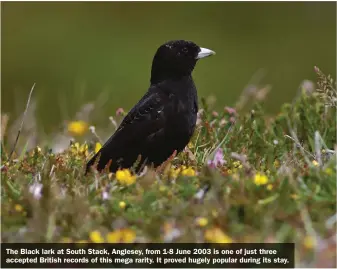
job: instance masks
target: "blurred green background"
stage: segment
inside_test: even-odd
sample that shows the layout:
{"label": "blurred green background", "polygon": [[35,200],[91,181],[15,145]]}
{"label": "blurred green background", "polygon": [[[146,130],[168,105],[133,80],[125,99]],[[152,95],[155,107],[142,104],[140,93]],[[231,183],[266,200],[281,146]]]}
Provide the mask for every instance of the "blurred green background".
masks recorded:
{"label": "blurred green background", "polygon": [[184,39],[191,40],[202,46],[216,51],[217,55],[199,62],[194,73],[194,77],[199,91],[199,97],[213,95],[217,97],[216,103],[218,107],[233,105],[242,91],[256,73],[260,76],[255,82],[272,85],[272,90],[265,106],[271,112],[276,112],[281,104],[293,98],[301,82],[305,79],[315,80],[314,65],[319,66],[325,73],[336,74],[336,3],[290,2],[269,3],[265,2],[156,2],[2,2],[1,26],[2,38],[1,50],[2,58],[1,86],[2,92],[1,111],[10,113],[11,117],[15,117],[22,113],[32,84],[36,82],[34,95],[37,100],[37,118],[45,130],[53,130],[63,119],[71,119],[84,103],[96,100],[101,94],[101,106],[95,108],[98,115],[105,121],[120,106],[128,110],[148,88],[152,58],[158,46],[171,39]]}

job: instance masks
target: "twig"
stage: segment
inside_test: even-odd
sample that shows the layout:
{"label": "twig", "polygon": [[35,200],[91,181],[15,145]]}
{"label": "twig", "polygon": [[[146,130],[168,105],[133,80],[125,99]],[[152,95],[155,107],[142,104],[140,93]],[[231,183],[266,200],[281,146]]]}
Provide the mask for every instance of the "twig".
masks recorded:
{"label": "twig", "polygon": [[10,117],[6,114],[2,115],[1,116],[1,128],[0,139],[2,143],[3,141],[3,139],[6,131],[9,118]]}
{"label": "twig", "polygon": [[23,127],[23,125],[29,106],[32,94],[35,87],[36,83],[34,83],[30,91],[26,105],[26,106],[22,119],[20,127],[18,131],[18,133],[15,142],[13,146],[13,148],[9,156],[9,160],[11,159],[14,152],[17,144],[18,142],[19,137],[21,133],[21,131]]}
{"label": "twig", "polygon": [[[316,157],[308,151],[304,149],[304,148],[300,143],[297,138],[296,135],[295,135],[296,139],[288,135],[284,135],[284,137],[291,139],[302,152],[302,153],[306,160],[307,159],[306,155],[303,153],[306,153],[311,156],[311,157],[315,159]],[[295,133],[292,131],[291,131],[294,136]],[[309,162],[311,161],[307,160],[308,163],[311,163]]]}
{"label": "twig", "polygon": [[[8,154],[5,148],[4,143],[4,138],[7,127],[8,121],[9,121],[9,117],[6,113],[5,115],[1,115],[1,132],[0,136],[2,149],[6,157],[7,160],[8,158]],[[2,170],[2,167],[1,168]]]}
{"label": "twig", "polygon": [[138,177],[142,177],[146,174],[148,170],[148,166],[145,165],[142,171],[140,172],[142,173],[139,173]]}
{"label": "twig", "polygon": [[111,115],[109,118],[109,119],[114,126],[116,131],[118,128],[118,124],[117,123]]}
{"label": "twig", "polygon": [[95,126],[90,126],[89,129],[91,132],[97,139],[100,144],[103,144],[102,140],[98,135],[95,130]]}
{"label": "twig", "polygon": [[321,149],[321,137],[318,131],[315,131],[315,139],[314,137],[315,143],[315,150],[316,154],[315,155],[318,162],[320,166],[322,166]]}

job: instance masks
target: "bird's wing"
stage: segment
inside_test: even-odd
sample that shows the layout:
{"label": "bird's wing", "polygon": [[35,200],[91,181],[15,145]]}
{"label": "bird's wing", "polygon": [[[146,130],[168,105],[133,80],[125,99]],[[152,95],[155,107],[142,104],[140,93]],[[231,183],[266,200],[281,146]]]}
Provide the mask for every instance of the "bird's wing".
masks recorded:
{"label": "bird's wing", "polygon": [[87,172],[91,164],[92,166],[99,155],[100,157],[97,169],[103,169],[109,160],[116,162],[122,153],[123,155],[130,150],[134,150],[143,144],[150,143],[156,136],[161,134],[166,124],[166,118],[164,115],[169,114],[171,109],[170,98],[164,93],[155,89],[150,89],[126,116],[115,133],[110,137],[100,150],[87,164]]}
{"label": "bird's wing", "polygon": [[153,92],[149,91],[144,96],[127,115],[123,120],[119,127],[112,137],[107,141],[103,147],[108,145],[112,142],[116,143],[119,142],[129,142],[134,139],[145,139],[151,136],[155,133],[161,130],[165,125],[165,119],[164,114],[168,112],[169,106],[167,103],[169,98],[165,94],[158,92]]}

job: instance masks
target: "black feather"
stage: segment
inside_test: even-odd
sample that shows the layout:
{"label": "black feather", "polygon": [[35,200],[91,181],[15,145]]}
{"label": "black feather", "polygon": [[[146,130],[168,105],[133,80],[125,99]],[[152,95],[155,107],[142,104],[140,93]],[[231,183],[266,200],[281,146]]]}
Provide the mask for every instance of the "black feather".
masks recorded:
{"label": "black feather", "polygon": [[126,116],[117,130],[108,140],[94,157],[88,162],[86,171],[88,172],[91,166],[95,163],[98,156],[100,157],[98,161],[97,170],[102,171],[111,159],[110,171],[113,172],[120,168],[130,168],[141,154],[141,159],[138,168],[146,164],[151,164],[156,167],[169,158],[175,150],[178,152],[182,151],[188,143],[195,129],[198,106],[197,91],[191,75],[197,61],[201,48],[192,42],[180,40],[169,42],[161,46],[157,51],[153,60],[151,74],[151,85],[147,92]]}

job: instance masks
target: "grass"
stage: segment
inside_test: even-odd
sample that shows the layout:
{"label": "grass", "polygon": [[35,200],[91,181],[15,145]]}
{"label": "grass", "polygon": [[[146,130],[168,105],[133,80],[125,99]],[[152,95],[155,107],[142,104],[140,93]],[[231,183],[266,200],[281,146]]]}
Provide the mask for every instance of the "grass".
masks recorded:
{"label": "grass", "polygon": [[[277,116],[269,116],[263,110],[263,101],[266,96],[267,88],[244,91],[235,109],[226,107],[223,111],[212,111],[208,100],[201,100],[202,109],[199,114],[195,135],[186,149],[160,172],[149,169],[137,176],[124,170],[115,175],[107,173],[92,173],[88,176],[83,175],[85,163],[94,150],[98,137],[92,135],[87,144],[74,141],[65,151],[55,154],[46,147],[36,147],[31,150],[23,151],[10,161],[5,153],[11,151],[6,144],[6,136],[2,140],[1,195],[2,213],[2,242],[134,242],[295,242],[297,266],[331,267],[336,265],[336,242],[335,238],[336,222],[336,87],[330,76],[326,76],[316,67],[317,85],[303,84],[296,99],[290,104],[284,104]],[[254,100],[253,107],[247,109],[247,100]],[[100,128],[90,129],[95,134]]]}

